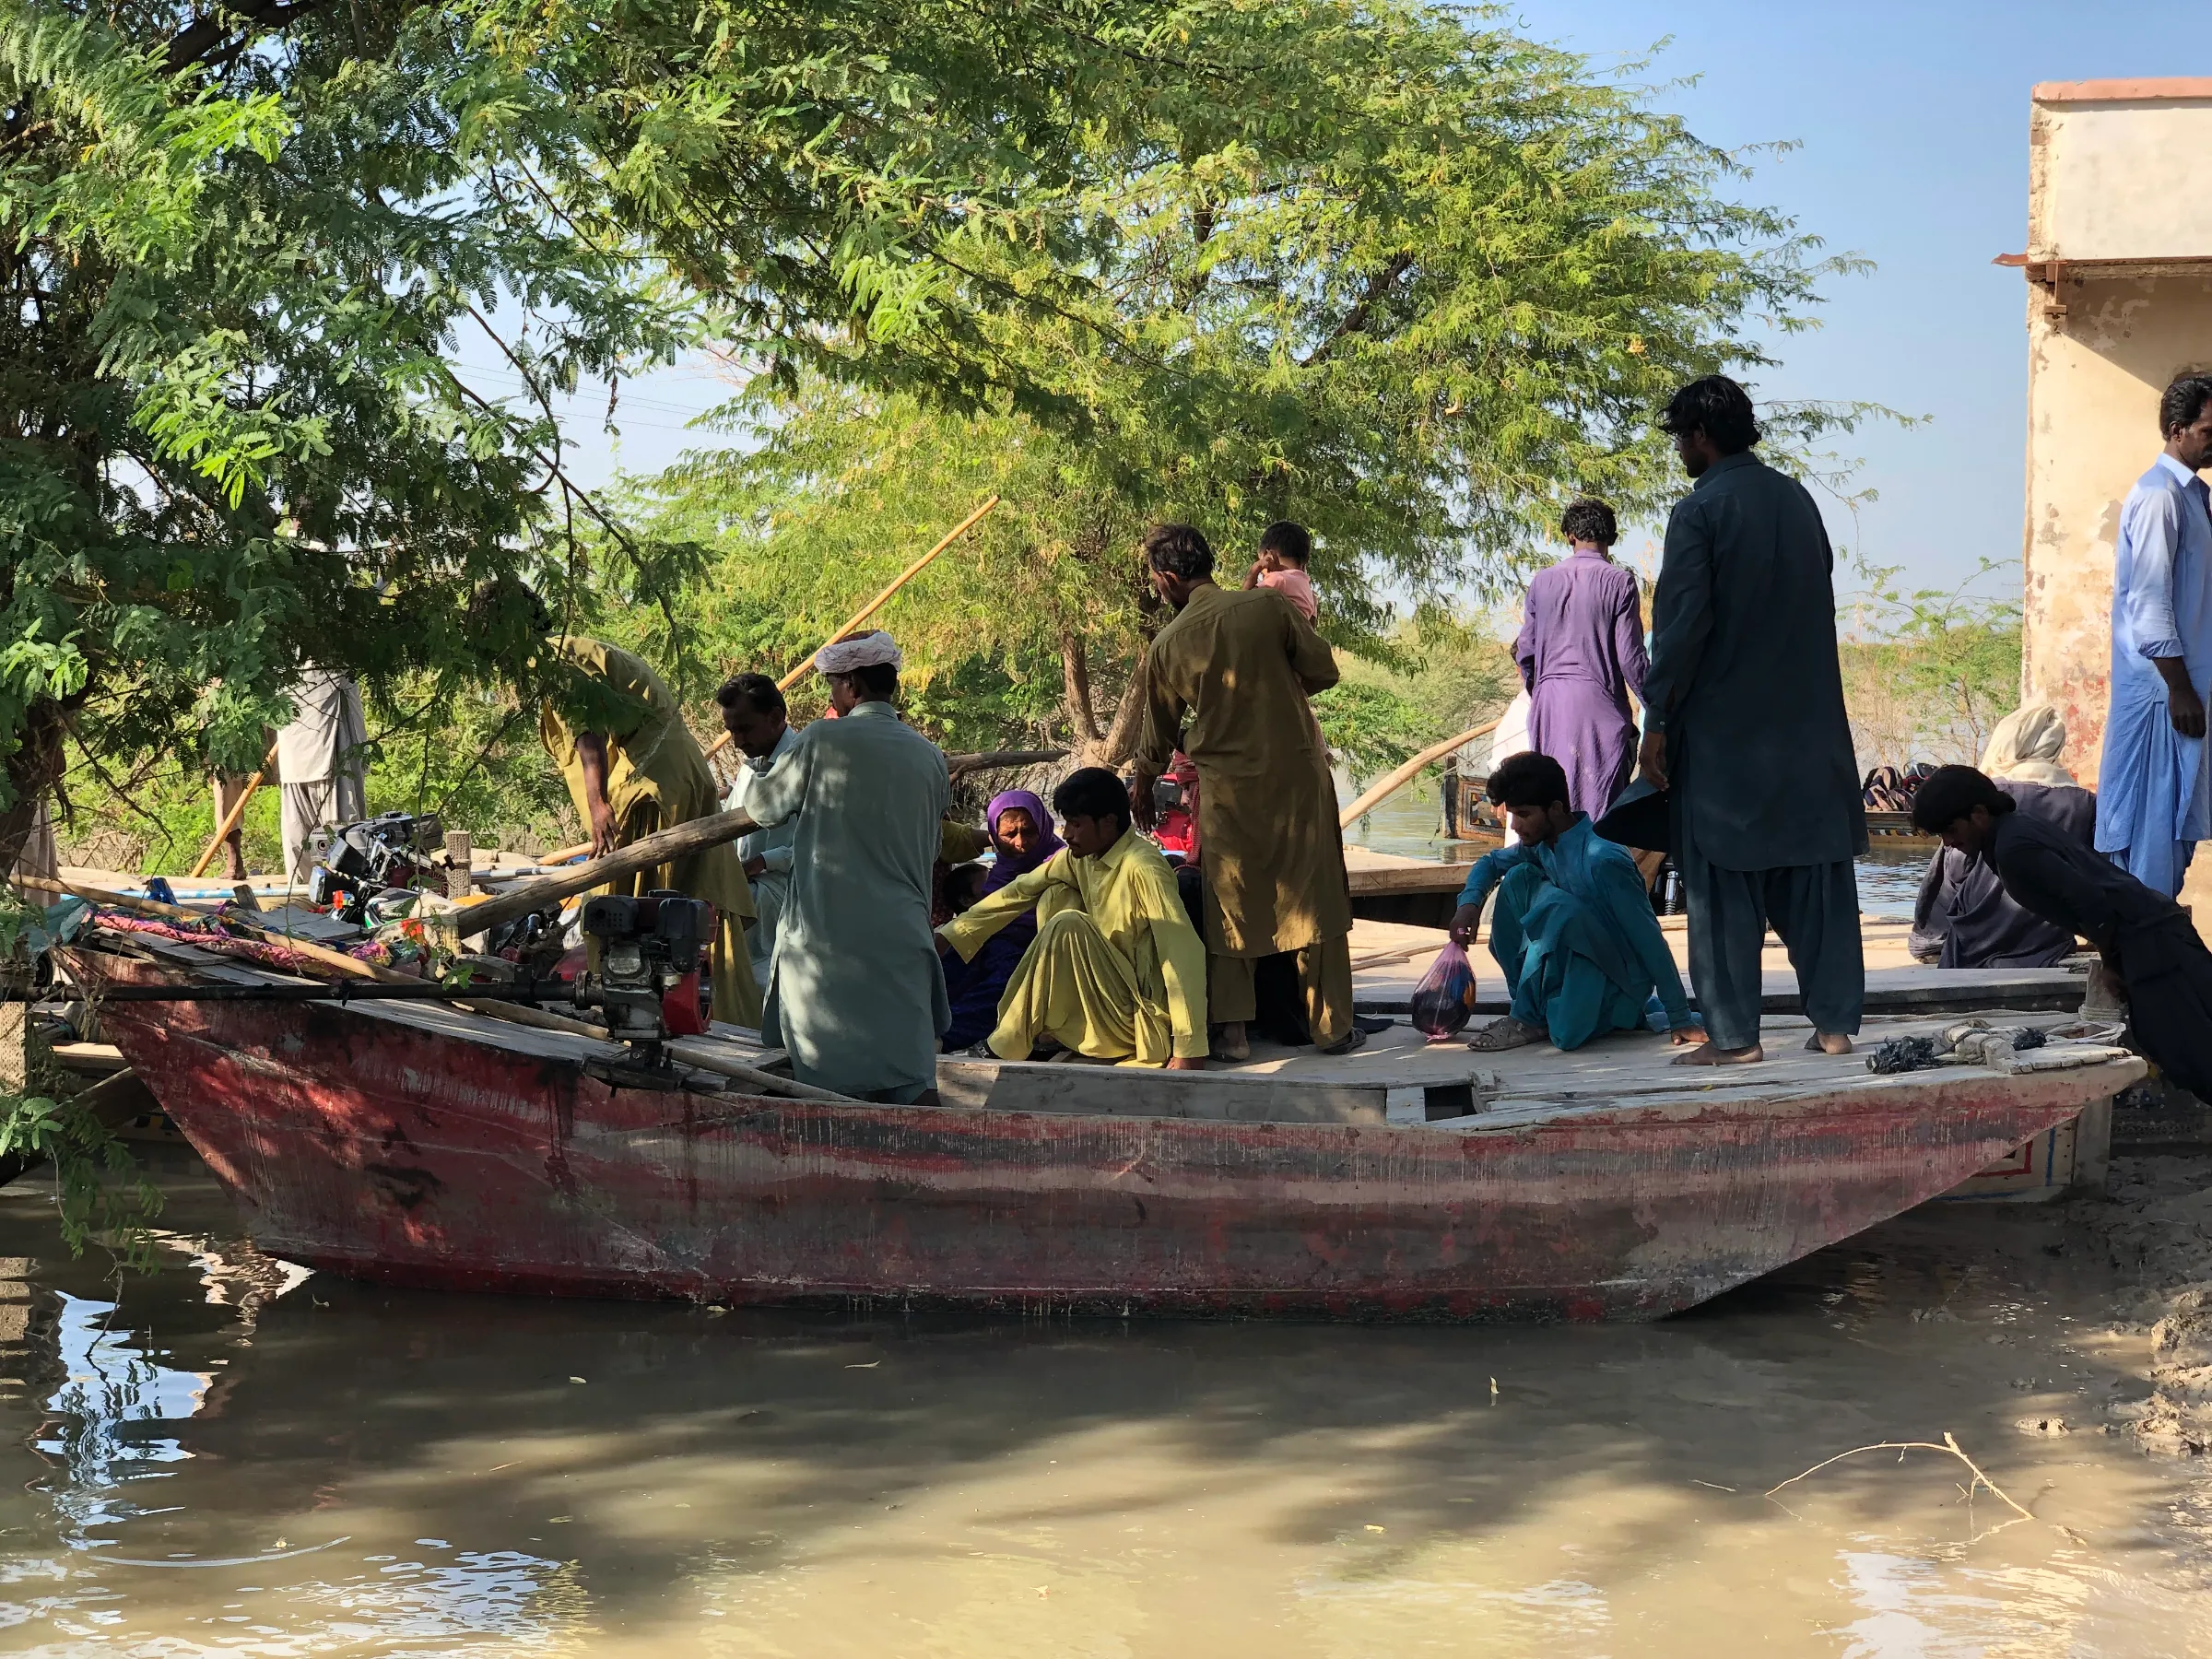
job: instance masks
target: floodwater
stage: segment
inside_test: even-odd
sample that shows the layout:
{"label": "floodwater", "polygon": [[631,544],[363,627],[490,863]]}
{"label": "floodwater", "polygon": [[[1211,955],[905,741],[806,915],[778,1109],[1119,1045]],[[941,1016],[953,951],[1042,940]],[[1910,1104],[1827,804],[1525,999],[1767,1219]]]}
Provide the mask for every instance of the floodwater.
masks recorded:
{"label": "floodwater", "polygon": [[[1347,841],[1379,852],[1410,857],[1466,861],[1479,851],[1470,843],[1452,841],[1441,834],[1441,795],[1435,783],[1425,779],[1384,801],[1355,825]],[[1862,914],[1884,919],[1910,921],[1928,858],[1927,851],[1875,849],[1855,861]]]}
{"label": "floodwater", "polygon": [[[186,1153],[157,1147],[171,1202],[162,1270],[119,1283],[62,1254],[35,1180],[0,1191],[0,1651],[47,1655],[715,1655],[1367,1659],[1372,1655],[2163,1655],[2212,1652],[2212,1486],[2194,1465],[2152,1462],[2097,1427],[2110,1400],[2139,1393],[2144,1337],[2112,1326],[2113,1289],[2066,1214],[1952,1205],[1892,1224],[1688,1316],[1651,1326],[1407,1328],[802,1315],[394,1292],[286,1270],[246,1247],[228,1205]],[[1867,1453],[1766,1496],[1777,1483],[1852,1447],[1948,1432],[2032,1518],[2018,1519],[1946,1453]]]}

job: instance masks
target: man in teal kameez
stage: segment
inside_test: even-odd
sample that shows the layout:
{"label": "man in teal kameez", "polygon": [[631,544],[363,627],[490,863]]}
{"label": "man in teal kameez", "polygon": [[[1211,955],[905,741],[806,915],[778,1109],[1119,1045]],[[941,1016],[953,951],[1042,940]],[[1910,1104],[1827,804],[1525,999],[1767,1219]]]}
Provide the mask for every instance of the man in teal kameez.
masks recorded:
{"label": "man in teal kameez", "polygon": [[1596,837],[1587,815],[1569,810],[1565,771],[1550,757],[1528,752],[1504,760],[1488,780],[1488,796],[1500,806],[1518,839],[1473,865],[1452,924],[1453,936],[1464,945],[1473,939],[1486,898],[1498,889],[1489,946],[1507,982],[1512,1012],[1477,1034],[1468,1046],[1487,1053],[1548,1040],[1559,1050],[1572,1050],[1606,1032],[1642,1028],[1654,993],[1676,1044],[1702,1043],[1706,1035],[1689,1012],[1679,975],[1653,914],[1642,879],[1627,850]]}

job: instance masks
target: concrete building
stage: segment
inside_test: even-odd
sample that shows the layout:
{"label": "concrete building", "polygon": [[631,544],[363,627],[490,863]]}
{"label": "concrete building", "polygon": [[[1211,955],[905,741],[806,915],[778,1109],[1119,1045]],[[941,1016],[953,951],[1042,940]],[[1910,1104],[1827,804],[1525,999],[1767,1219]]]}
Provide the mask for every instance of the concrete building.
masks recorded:
{"label": "concrete building", "polygon": [[[2067,726],[2066,763],[2085,785],[2096,782],[2107,704],[2112,573],[2119,512],[2125,495],[2162,446],[2156,413],[2160,392],[2178,371],[2212,368],[2212,77],[2042,83],[2032,92],[2029,247],[1999,262],[2025,267],[2030,358],[2024,615],[2025,691],[2061,709]],[[2192,869],[2194,889],[2212,870]]]}

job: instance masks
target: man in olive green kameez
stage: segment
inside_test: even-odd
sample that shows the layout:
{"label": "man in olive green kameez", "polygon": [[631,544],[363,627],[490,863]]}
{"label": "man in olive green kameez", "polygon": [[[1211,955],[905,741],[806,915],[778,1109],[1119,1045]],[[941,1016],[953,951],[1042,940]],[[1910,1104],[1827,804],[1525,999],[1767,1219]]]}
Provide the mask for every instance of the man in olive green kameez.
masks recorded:
{"label": "man in olive green kameez", "polygon": [[[651,666],[632,653],[587,637],[560,635],[547,645],[569,677],[541,706],[541,737],[567,783],[572,801],[592,834],[594,857],[648,835],[720,811],[719,792],[703,753],[685,724],[676,698]],[[759,1027],[762,998],[743,935],[743,924],[756,917],[754,903],[735,845],[724,843],[639,873],[608,889],[640,895],[658,888],[712,903],[719,924],[712,955],[712,1018],[748,1027]]]}
{"label": "man in olive green kameez", "polygon": [[1248,1052],[1244,1025],[1256,1014],[1253,968],[1262,957],[1295,952],[1311,1040],[1325,1053],[1347,1053],[1365,1041],[1353,1021],[1349,938],[1352,918],[1334,784],[1307,696],[1336,684],[1339,673],[1332,653],[1286,597],[1267,587],[1228,593],[1212,582],[1213,553],[1202,534],[1189,525],[1165,525],[1148,534],[1145,547],[1157,588],[1178,613],[1151,642],[1137,690],[1145,708],[1135,801],[1138,824],[1152,825],[1152,784],[1180,747],[1199,772],[1200,853],[1207,897],[1204,920],[1211,1015],[1224,1029],[1216,1053],[1235,1060]]}

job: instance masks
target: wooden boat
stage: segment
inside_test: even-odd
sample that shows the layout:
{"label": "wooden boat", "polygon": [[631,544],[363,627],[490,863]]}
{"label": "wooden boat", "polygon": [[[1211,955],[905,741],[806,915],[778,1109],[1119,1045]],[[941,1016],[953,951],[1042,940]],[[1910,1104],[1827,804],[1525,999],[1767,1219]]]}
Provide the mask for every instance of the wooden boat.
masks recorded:
{"label": "wooden boat", "polygon": [[[592,1069],[608,1045],[497,1021],[442,1003],[107,1002],[102,1028],[246,1213],[256,1244],[277,1257],[371,1280],[437,1288],[768,1303],[946,1307],[1095,1313],[1425,1319],[1649,1317],[1685,1308],[1921,1203],[2143,1076],[2142,1062],[2107,1048],[2071,1069],[2014,1077],[1968,1067],[1876,1077],[1855,1060],[1794,1053],[1752,1078],[1668,1071],[1663,1046],[1624,1038],[1539,1065],[1547,1051],[1475,1056],[1461,1045],[1346,1058],[1327,1076],[1301,1077],[1294,1066],[1194,1073],[946,1062],[940,1107],[916,1108],[615,1086]],[[281,978],[174,942],[95,932],[65,954],[89,986]]]}

